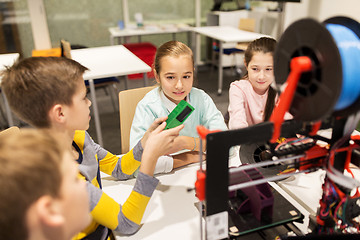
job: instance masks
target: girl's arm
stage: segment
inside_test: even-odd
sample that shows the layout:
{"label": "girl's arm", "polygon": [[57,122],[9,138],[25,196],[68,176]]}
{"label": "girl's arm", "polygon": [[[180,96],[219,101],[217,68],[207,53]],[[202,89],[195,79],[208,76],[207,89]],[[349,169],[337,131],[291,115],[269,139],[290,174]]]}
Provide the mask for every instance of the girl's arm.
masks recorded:
{"label": "girl's arm", "polygon": [[[198,157],[200,156],[199,152],[187,152],[185,153],[184,153],[173,156],[174,162],[174,169],[177,168],[182,167],[188,165],[192,163],[196,163],[199,162],[200,158]],[[203,160],[205,160],[205,154],[203,154]]]}
{"label": "girl's arm", "polygon": [[229,96],[229,109],[228,107],[229,115],[229,129],[237,129],[247,127],[248,125],[246,118],[245,107],[245,102],[246,100],[240,88],[232,84],[230,85]]}
{"label": "girl's arm", "polygon": [[[171,149],[173,150],[169,153],[174,153],[184,149],[192,151],[200,151],[200,138],[185,136],[178,136],[175,140],[175,144],[176,149]],[[206,149],[206,140],[203,140],[202,142],[203,146],[202,150],[205,151]]]}

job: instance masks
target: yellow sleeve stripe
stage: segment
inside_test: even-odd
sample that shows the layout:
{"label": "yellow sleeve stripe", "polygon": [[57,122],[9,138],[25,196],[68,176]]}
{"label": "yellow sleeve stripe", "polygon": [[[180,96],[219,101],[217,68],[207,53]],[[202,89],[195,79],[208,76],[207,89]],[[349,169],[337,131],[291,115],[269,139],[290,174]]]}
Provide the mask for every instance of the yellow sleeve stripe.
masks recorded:
{"label": "yellow sleeve stripe", "polygon": [[134,173],[139,167],[141,162],[134,159],[133,150],[129,151],[129,152],[122,156],[121,163],[121,168],[124,174],[130,175]]}
{"label": "yellow sleeve stripe", "polygon": [[119,159],[120,158],[113,154],[112,155],[109,151],[105,156],[106,157],[99,161],[99,166],[101,171],[107,174],[111,175]]}
{"label": "yellow sleeve stripe", "polygon": [[104,193],[103,193],[98,203],[94,209],[91,212],[92,217],[100,224],[109,228],[113,230],[118,226],[118,215],[120,211],[120,205],[114,200]]}
{"label": "yellow sleeve stripe", "polygon": [[99,182],[98,181],[96,177],[90,182],[95,186],[95,187],[100,188]]}
{"label": "yellow sleeve stripe", "polygon": [[78,178],[86,181],[85,177],[79,172],[78,174]]}
{"label": "yellow sleeve stripe", "polygon": [[139,225],[141,224],[141,221],[147,205],[150,199],[150,198],[144,195],[137,193],[139,192],[132,191],[132,192],[127,200],[123,205],[123,210],[122,210],[125,217]]}
{"label": "yellow sleeve stripe", "polygon": [[80,130],[76,130],[75,133],[73,141],[75,142],[80,149],[83,154],[84,143],[85,139],[85,131]]}
{"label": "yellow sleeve stripe", "polygon": [[92,219],[91,224],[86,227],[87,228],[83,230],[79,233],[75,235],[72,239],[73,240],[80,240],[92,233],[99,226],[100,225],[93,220],[95,219]]}

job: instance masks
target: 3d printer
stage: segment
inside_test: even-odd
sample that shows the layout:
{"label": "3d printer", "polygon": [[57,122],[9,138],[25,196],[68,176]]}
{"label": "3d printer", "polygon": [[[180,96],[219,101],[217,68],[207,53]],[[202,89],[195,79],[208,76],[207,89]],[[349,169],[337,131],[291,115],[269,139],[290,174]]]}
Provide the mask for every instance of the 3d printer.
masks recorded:
{"label": "3d printer", "polygon": [[[206,170],[201,169],[197,172],[196,195],[203,204],[204,216],[207,228],[205,234],[205,239],[216,239],[229,238],[233,236],[229,230],[230,225],[241,227],[247,220],[239,215],[243,212],[251,212],[258,221],[271,221],[275,217],[273,211],[274,197],[265,183],[282,179],[301,172],[310,172],[320,168],[326,171],[325,182],[316,221],[316,228],[306,237],[316,239],[324,234],[355,234],[359,237],[360,194],[357,190],[360,184],[354,177],[345,176],[344,171],[352,172],[349,167],[350,163],[359,165],[360,136],[351,136],[360,119],[360,42],[360,24],[352,19],[345,17],[333,17],[321,23],[311,19],[302,19],[289,26],[280,39],[274,55],[274,69],[275,79],[278,89],[282,89],[279,101],[269,121],[242,129],[218,132],[210,132],[198,126],[199,135],[207,141],[207,153]],[[236,144],[249,151],[249,146],[258,146],[250,149],[250,153],[256,153],[258,159],[254,159],[254,154],[247,155],[251,163],[235,168],[228,169],[229,149]],[[332,132],[330,139],[317,134],[320,129],[327,129]],[[284,171],[284,166],[296,169],[296,171],[279,175],[276,171]],[[264,172],[262,167],[277,164],[277,170]],[[294,120],[284,121],[283,116],[288,111],[294,116]],[[211,227],[214,222],[222,222],[215,232]],[[300,215],[295,213],[293,220],[300,219]],[[249,162],[243,155],[239,160]],[[319,140],[327,144],[318,145]],[[278,142],[281,137],[287,141]],[[339,240],[341,235],[337,235]]]}

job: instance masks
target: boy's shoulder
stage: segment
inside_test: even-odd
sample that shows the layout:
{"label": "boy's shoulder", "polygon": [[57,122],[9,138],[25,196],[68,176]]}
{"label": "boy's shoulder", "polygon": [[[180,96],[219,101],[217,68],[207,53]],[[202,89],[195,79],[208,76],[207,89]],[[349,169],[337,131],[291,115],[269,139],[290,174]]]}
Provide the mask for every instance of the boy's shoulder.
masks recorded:
{"label": "boy's shoulder", "polygon": [[74,136],[73,141],[78,145],[82,145],[82,147],[85,143],[86,141],[91,139],[91,137],[87,131],[83,130],[76,130]]}

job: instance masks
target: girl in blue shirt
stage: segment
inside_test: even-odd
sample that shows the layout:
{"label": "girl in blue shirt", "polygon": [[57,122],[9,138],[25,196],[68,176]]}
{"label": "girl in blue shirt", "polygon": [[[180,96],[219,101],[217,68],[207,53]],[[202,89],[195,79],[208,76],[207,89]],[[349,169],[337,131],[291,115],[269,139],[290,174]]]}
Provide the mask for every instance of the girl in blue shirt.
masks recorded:
{"label": "girl in blue shirt", "polygon": [[[169,41],[160,46],[157,51],[154,62],[154,72],[155,78],[159,86],[155,88],[151,91],[138,103],[132,124],[130,135],[130,147],[132,148],[142,137],[148,128],[155,119],[162,116],[167,116],[176,106],[182,99],[191,104],[195,109],[184,123],[185,127],[177,138],[170,155],[161,157],[158,160],[155,173],[170,172],[173,168],[177,168],[192,163],[199,161],[200,140],[196,130],[196,126],[202,125],[211,130],[227,130],[222,114],[216,107],[210,96],[202,90],[193,87],[194,77],[194,65],[193,54],[190,48],[181,42],[175,41]],[[203,150],[206,145],[204,140]]]}

